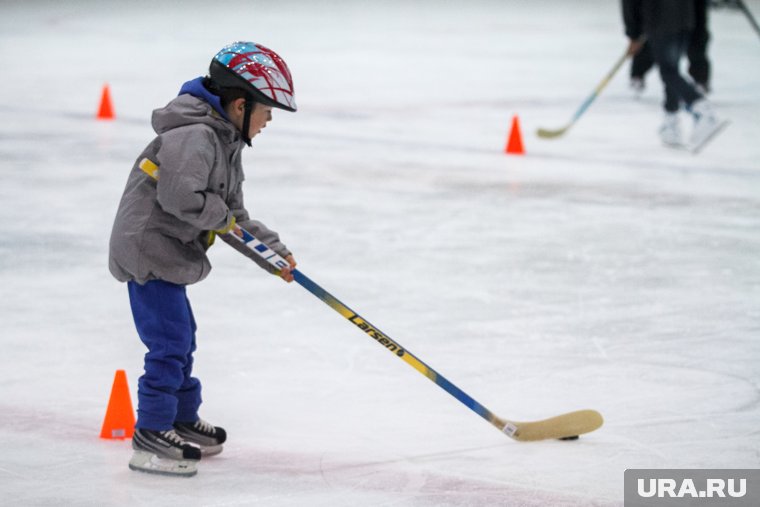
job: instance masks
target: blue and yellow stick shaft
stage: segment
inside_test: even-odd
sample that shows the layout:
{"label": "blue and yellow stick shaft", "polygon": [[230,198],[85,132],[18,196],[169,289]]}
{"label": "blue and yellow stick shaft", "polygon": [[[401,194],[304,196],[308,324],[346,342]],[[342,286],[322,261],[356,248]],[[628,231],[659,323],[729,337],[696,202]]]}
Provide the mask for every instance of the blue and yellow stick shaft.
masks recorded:
{"label": "blue and yellow stick shaft", "polygon": [[[508,421],[500,418],[394,340],[297,269],[293,269],[292,273],[296,282],[372,338],[379,344],[422,374],[481,417],[513,439],[524,441],[551,439],[572,439],[581,434],[595,430],[602,425],[603,420],[600,414],[593,410],[581,410],[565,414],[541,421],[523,422]],[[239,228],[240,236],[231,234],[275,268],[277,272],[288,265],[287,261],[244,229]]]}
{"label": "blue and yellow stick shaft", "polygon": [[558,137],[565,133],[583,114],[598,96],[611,80],[629,56],[628,49],[618,60],[613,67],[601,81],[590,95],[584,101],[572,117],[570,121],[564,127],[557,129],[552,129],[538,128],[537,135],[542,138],[549,139]]}
{"label": "blue and yellow stick shaft", "polygon": [[454,397],[477,414],[502,431],[505,424],[489,410],[440,374],[368,321],[298,270],[293,270],[295,281],[372,338],[379,344],[411,366]]}
{"label": "blue and yellow stick shaft", "polygon": [[[330,307],[350,322],[366,333],[378,343],[404,361],[432,381],[476,413],[501,430],[504,430],[504,422],[497,418],[493,413],[402,346],[327,291],[300,271],[295,268],[292,273],[296,282]],[[247,231],[241,228],[243,238],[237,237],[276,268],[280,269],[288,265],[284,259]]]}

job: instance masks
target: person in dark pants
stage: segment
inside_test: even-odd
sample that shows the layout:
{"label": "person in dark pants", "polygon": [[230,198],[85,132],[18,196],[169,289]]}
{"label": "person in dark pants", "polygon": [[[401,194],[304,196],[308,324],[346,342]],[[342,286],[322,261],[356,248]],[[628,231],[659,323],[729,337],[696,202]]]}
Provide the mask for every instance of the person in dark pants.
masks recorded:
{"label": "person in dark pants", "polygon": [[[689,64],[688,73],[696,84],[698,90],[703,94],[710,93],[711,64],[707,54],[707,48],[710,37],[708,27],[707,0],[694,0],[694,28],[691,34],[686,52]],[[642,47],[632,58],[630,70],[631,88],[639,94],[645,89],[644,76],[655,64],[650,44],[646,42]]]}
{"label": "person in dark pants", "polygon": [[665,119],[659,131],[662,141],[667,145],[682,145],[678,114],[682,103],[695,119],[690,144],[694,146],[702,144],[718,130],[719,122],[711,105],[694,85],[680,74],[679,62],[686,50],[696,25],[695,2],[682,0],[621,0],[626,34],[630,40],[629,47],[629,54],[634,55],[641,49],[645,40],[649,43],[654,61],[658,65],[665,90]]}

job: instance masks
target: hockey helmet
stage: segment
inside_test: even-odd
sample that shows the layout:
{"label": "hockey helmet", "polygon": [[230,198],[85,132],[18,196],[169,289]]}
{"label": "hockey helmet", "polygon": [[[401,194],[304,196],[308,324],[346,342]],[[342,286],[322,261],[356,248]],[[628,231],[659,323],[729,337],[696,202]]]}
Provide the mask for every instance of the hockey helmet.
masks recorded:
{"label": "hockey helmet", "polygon": [[219,86],[224,87],[241,89],[249,93],[256,102],[293,112],[297,109],[295,101],[293,82],[288,66],[282,58],[275,52],[259,44],[252,42],[239,41],[226,46],[217,53],[212,60],[209,71],[212,81]]}

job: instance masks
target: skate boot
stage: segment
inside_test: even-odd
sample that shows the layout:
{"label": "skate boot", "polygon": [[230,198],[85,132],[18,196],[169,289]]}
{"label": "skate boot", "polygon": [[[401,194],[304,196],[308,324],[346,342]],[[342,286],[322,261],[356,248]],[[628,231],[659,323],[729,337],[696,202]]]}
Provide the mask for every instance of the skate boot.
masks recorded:
{"label": "skate boot", "polygon": [[223,428],[214,426],[199,418],[198,421],[187,423],[179,422],[175,422],[174,427],[177,434],[185,440],[191,443],[196,444],[200,447],[203,456],[210,456],[218,454],[222,452],[223,448],[222,444],[226,441],[226,432]]}
{"label": "skate boot", "polygon": [[680,127],[677,113],[666,113],[664,121],[659,130],[659,134],[662,141],[665,145],[672,146],[682,146]]}
{"label": "skate boot", "polygon": [[694,102],[691,106],[690,111],[694,118],[694,126],[690,141],[690,147],[692,151],[697,152],[709,141],[726,126],[728,122],[720,120],[714,110],[711,103],[703,98]]}
{"label": "skate boot", "polygon": [[176,476],[194,476],[197,472],[197,464],[201,457],[201,451],[198,446],[189,443],[180,437],[174,430],[160,431],[141,429],[136,429],[132,438],[133,456],[129,463],[130,469],[144,472]]}

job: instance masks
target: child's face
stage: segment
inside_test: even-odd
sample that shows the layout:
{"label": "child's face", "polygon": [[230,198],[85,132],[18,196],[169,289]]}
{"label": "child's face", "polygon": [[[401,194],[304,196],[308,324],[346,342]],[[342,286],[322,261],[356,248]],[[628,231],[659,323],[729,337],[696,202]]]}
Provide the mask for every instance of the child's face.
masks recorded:
{"label": "child's face", "polygon": [[248,135],[250,139],[254,138],[263,128],[265,128],[267,123],[272,120],[272,107],[257,103],[256,104],[250,116],[250,123]]}

